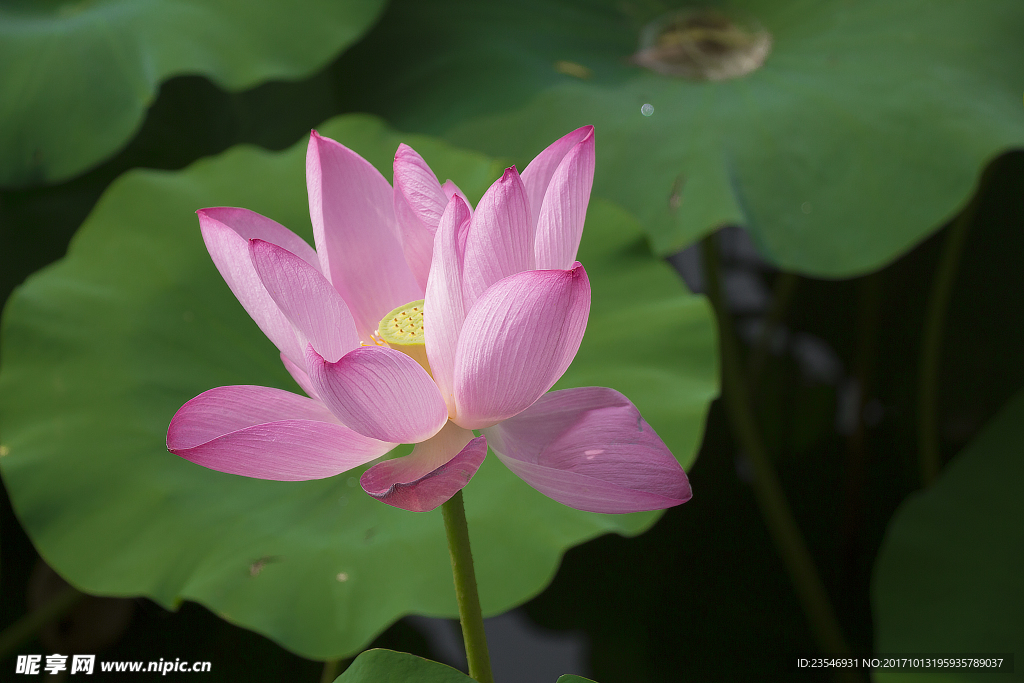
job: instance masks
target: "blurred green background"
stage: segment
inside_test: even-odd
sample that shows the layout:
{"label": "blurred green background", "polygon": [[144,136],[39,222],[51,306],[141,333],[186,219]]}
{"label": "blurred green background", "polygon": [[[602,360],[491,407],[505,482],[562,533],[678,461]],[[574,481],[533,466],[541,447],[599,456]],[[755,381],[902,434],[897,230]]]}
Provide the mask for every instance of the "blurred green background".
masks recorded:
{"label": "blurred green background", "polygon": [[[1016,1],[753,0],[692,6],[655,1],[377,2],[30,2],[0,3],[0,291],[6,303],[0,340],[0,467],[6,491],[0,522],[0,626],[22,624],[63,589],[38,554],[75,587],[117,599],[88,598],[60,612],[56,625],[7,642],[0,677],[12,677],[16,653],[95,652],[104,660],[211,659],[210,680],[319,680],[325,659],[346,659],[372,644],[451,661],[441,642],[408,613],[454,617],[443,549],[426,516],[388,521],[327,505],[348,495],[347,474],[280,497],[276,488],[193,470],[162,451],[162,431],[177,405],[208,387],[232,382],[291,386],[273,351],[223,287],[205,255],[192,212],[208,201],[259,209],[308,237],[300,151],[311,127],[339,137],[389,175],[390,155],[405,140],[476,199],[507,163],[522,167],[547,144],[580,124],[597,126],[597,173],[580,257],[596,285],[588,338],[564,385],[600,383],[620,388],[638,404],[690,473],[694,498],[659,517],[586,516],[542,506],[495,467],[481,475],[478,562],[492,582],[480,589],[491,614],[525,602],[522,622],[555,642],[568,631],[582,651],[578,672],[599,681],[832,681],[831,672],[797,670],[795,658],[819,655],[821,639],[758,501],[765,479],[750,433],[779,482],[849,649],[855,654],[1024,652],[1024,493],[1022,489],[1024,354],[1024,5]],[[307,579],[341,553],[363,553],[373,588],[318,592]],[[739,351],[719,355],[699,240],[718,231],[721,338]],[[914,681],[1024,679],[963,671]],[[742,396],[727,382],[716,400],[719,367],[741,378]],[[753,415],[752,430],[736,430],[736,405]],[[935,453],[939,477],[922,472],[922,453]],[[719,80],[714,69],[736,63],[748,72]]]}

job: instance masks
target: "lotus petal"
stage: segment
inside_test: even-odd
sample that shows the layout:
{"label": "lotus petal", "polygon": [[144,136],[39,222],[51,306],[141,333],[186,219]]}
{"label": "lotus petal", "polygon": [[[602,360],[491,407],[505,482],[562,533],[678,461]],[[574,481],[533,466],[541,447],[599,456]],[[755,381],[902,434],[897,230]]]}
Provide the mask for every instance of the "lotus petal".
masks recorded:
{"label": "lotus petal", "polygon": [[344,426],[319,402],[278,389],[256,386],[225,386],[209,390],[187,402],[172,418],[167,435],[167,449],[188,460],[217,471],[270,480],[297,481],[329,477],[369,462],[389,451],[396,445],[366,437]]}
{"label": "lotus petal", "polygon": [[317,394],[340,421],[363,435],[385,441],[401,443],[418,443],[431,437],[443,427],[448,418],[446,406],[430,376],[417,362],[405,354],[386,347],[364,347],[353,350],[334,363],[328,362],[309,345],[306,351],[306,362],[310,379]]}
{"label": "lotus petal", "polygon": [[474,437],[472,432],[450,422],[430,440],[417,444],[410,455],[378,463],[366,471],[359,481],[368,494],[390,505],[411,511],[420,512],[432,510],[448,500],[468,483],[487,455],[486,437]]}
{"label": "lotus petal", "polygon": [[518,414],[539,399],[563,374],[576,354],[584,334],[590,306],[590,284],[582,265],[578,264],[568,270],[526,271],[503,279],[487,290],[470,311],[463,325],[456,354],[454,391],[457,423],[467,429],[481,429]]}
{"label": "lotus petal", "polygon": [[609,388],[586,387],[552,392],[518,415],[486,430],[491,447],[506,466],[541,493],[573,508],[601,513],[624,513],[665,508],[686,502],[692,495],[685,472],[662,441],[625,396]]}

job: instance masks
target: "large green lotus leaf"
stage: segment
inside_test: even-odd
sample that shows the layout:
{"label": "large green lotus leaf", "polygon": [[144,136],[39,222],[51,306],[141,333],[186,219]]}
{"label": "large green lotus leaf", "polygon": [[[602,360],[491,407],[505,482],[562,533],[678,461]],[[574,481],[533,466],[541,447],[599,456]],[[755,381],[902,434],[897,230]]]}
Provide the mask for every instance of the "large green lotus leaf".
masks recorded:
{"label": "large green lotus leaf", "polygon": [[114,153],[125,144],[140,125],[161,81],[175,75],[200,74],[233,91],[271,79],[293,79],[311,73],[357,39],[379,16],[384,0],[306,0],[290,3],[225,0],[0,0],[0,187],[59,181],[77,174]]}
{"label": "large green lotus leaf", "polygon": [[[306,657],[327,658],[352,654],[392,621],[409,612],[454,617],[457,613],[441,512],[414,514],[370,500],[357,485],[361,469],[325,480],[291,483],[255,480],[206,470],[164,451],[168,420],[184,402],[210,387],[237,384],[269,385],[298,391],[271,345],[235,300],[205,252],[194,211],[201,206],[244,205],[311,236],[304,182],[305,142],[279,154],[242,146],[178,172],[134,171],[114,182],[74,239],[66,258],[30,278],[11,298],[4,314],[0,400],[1,469],[18,517],[47,562],[78,587],[99,594],[146,595],[169,607],[184,599],[200,601],[228,620],[264,633]],[[591,202],[579,258],[588,267],[593,289],[592,313],[583,346],[561,385],[595,384],[615,387],[630,396],[686,467],[692,462],[718,381],[712,320],[703,298],[686,293],[670,268],[646,253],[640,229],[629,215],[604,201]],[[485,611],[495,615],[536,595],[550,581],[565,549],[603,533],[637,534],[653,524],[660,514],[602,515],[571,510],[534,491],[489,456],[464,495]],[[369,116],[335,118],[319,130],[353,147],[387,174],[399,141],[415,145],[442,178],[454,178],[475,200],[501,170],[484,157],[420,137],[397,135]]]}
{"label": "large green lotus leaf", "polygon": [[361,653],[343,674],[336,679],[335,683],[474,683],[474,679],[457,670],[443,664],[405,653],[382,649],[374,649]]}
{"label": "large green lotus leaf", "polygon": [[[1024,80],[1024,4],[1016,0],[814,0],[738,0],[730,4],[740,21],[761,25],[772,34],[772,50],[761,68],[737,79],[696,81],[658,74],[629,62],[643,27],[669,10],[663,2],[528,0],[512,3],[469,0],[395,0],[369,36],[341,59],[342,77],[354,107],[382,114],[402,129],[441,135],[454,142],[525,163],[554,137],[582,124],[596,124],[598,145],[596,191],[637,215],[659,254],[669,254],[724,223],[748,226],[764,255],[782,267],[820,276],[846,276],[871,270],[898,255],[951,217],[967,200],[984,164],[1004,149],[1024,143],[1021,85]],[[373,73],[355,71],[359,64],[375,64]]]}
{"label": "large green lotus leaf", "polygon": [[[872,590],[877,652],[885,653],[1018,653],[1024,652],[1024,584],[1024,496],[1020,493],[1024,474],[1024,392],[1020,393],[989,423],[979,436],[948,464],[933,488],[910,497],[893,517],[875,565]],[[901,683],[909,680],[962,682],[991,680],[994,676],[981,670],[959,669],[927,674],[875,673],[879,683]],[[1024,680],[1019,660],[1013,680]]]}

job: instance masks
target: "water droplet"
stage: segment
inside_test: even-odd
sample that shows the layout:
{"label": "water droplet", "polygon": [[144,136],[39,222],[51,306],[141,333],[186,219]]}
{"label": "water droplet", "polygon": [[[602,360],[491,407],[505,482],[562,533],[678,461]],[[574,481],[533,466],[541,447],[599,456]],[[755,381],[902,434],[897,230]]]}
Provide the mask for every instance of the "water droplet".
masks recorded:
{"label": "water droplet", "polygon": [[653,105],[649,103],[642,104],[641,111],[642,115],[648,117],[652,115],[654,111]]}
{"label": "water droplet", "polygon": [[357,484],[357,479],[354,477],[349,477],[347,480],[347,485],[354,488]]}
{"label": "water droplet", "polygon": [[812,205],[808,202],[804,202],[801,206],[801,211],[805,214],[810,214],[812,210]]}

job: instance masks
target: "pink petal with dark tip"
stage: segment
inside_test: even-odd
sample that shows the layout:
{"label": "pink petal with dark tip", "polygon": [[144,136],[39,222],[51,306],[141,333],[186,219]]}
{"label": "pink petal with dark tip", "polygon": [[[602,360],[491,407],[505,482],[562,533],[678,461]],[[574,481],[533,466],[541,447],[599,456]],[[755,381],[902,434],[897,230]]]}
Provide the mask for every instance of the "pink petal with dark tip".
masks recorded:
{"label": "pink petal with dark tip", "polygon": [[509,167],[499,180],[492,184],[482,198],[473,214],[466,245],[463,275],[463,290],[467,307],[471,307],[487,288],[499,280],[534,267],[534,228],[530,213],[530,209],[523,184],[515,167]]}
{"label": "pink petal with dark tip", "polygon": [[531,208],[534,225],[536,226],[540,217],[540,211],[553,177],[566,155],[588,136],[592,139],[594,130],[593,126],[584,126],[567,134],[550,145],[533,159],[522,173],[522,179],[526,189]]}
{"label": "pink petal with dark tip", "polygon": [[450,201],[451,197],[458,196],[464,201],[472,216],[473,210],[472,205],[463,191],[452,181],[448,179],[441,186],[447,200]]}
{"label": "pink petal with dark tip", "polygon": [[359,481],[368,494],[389,505],[416,512],[432,510],[448,500],[468,483],[486,457],[487,446],[485,437],[473,437],[472,431],[464,430],[449,422],[446,427],[428,441],[418,444],[410,455],[378,463],[366,471]]}
{"label": "pink petal with dark tip", "polygon": [[466,429],[481,429],[511,417],[526,409],[545,393],[563,374],[576,354],[585,331],[590,305],[590,285],[583,267],[578,263],[569,270],[526,271],[503,279],[487,290],[470,311],[462,327],[455,359],[455,382],[456,422]]}
{"label": "pink petal with dark tip", "polygon": [[594,137],[592,127],[590,133],[569,150],[556,169],[547,187],[536,224],[536,267],[541,269],[556,268],[568,268],[575,261],[583,229],[593,181],[595,162]]}

